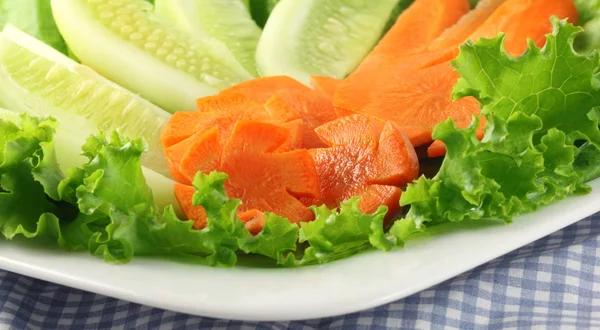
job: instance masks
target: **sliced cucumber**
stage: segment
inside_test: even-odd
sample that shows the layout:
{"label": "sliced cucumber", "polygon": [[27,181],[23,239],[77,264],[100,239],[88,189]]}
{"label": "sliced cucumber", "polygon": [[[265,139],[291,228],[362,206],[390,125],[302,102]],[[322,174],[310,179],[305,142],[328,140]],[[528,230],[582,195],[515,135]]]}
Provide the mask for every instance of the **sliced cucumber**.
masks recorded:
{"label": "sliced cucumber", "polygon": [[143,158],[143,165],[165,175],[170,175],[159,138],[163,127],[171,115],[149,102],[102,77],[89,68],[74,61],[49,46],[11,25],[7,25],[0,36],[0,106],[20,112],[29,112],[41,115],[50,115],[61,121],[62,125],[86,137],[99,131],[113,131],[118,129],[122,134],[132,137],[143,137],[148,141],[149,151]]}
{"label": "sliced cucumber", "polygon": [[248,10],[241,0],[155,0],[155,10],[158,15],[172,22],[181,28],[191,33],[206,37],[211,37],[220,41],[228,48],[247,71],[255,75],[257,74],[255,57],[257,44],[261,34],[261,30],[252,19]]}
{"label": "sliced cucumber", "polygon": [[214,94],[222,89],[253,77],[235,58],[229,49],[220,42],[211,38],[196,37],[158,18],[151,11],[153,5],[143,0],[51,0],[52,8],[55,20],[59,29],[70,48],[80,61],[104,76],[135,92],[171,112],[182,110],[194,110],[196,98]]}
{"label": "sliced cucumber", "polygon": [[260,40],[257,52],[257,63],[260,74],[264,76],[287,75],[309,85],[310,75],[316,75],[343,78],[354,69],[378,41],[394,8],[400,0],[282,0],[275,7],[268,19]]}

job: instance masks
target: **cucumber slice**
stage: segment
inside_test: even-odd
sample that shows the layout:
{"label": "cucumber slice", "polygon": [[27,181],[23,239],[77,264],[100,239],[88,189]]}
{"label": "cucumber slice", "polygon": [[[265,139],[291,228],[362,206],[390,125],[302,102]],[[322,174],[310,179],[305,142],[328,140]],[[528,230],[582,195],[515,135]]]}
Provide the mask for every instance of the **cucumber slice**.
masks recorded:
{"label": "cucumber slice", "polygon": [[256,24],[245,6],[241,0],[155,0],[155,10],[157,14],[189,32],[201,36],[214,38],[222,42],[233,54],[249,73],[257,76],[255,57],[257,44],[262,31]]}
{"label": "cucumber slice", "polygon": [[156,17],[152,12],[152,5],[144,0],[52,0],[52,10],[58,27],[69,47],[81,62],[89,66],[102,75],[135,92],[165,109],[171,112],[182,110],[194,111],[196,98],[214,94],[222,89],[253,77],[235,58],[229,49],[220,42],[211,38],[196,37]]}
{"label": "cucumber slice", "polygon": [[70,129],[86,137],[99,131],[112,131],[119,129],[122,134],[132,137],[143,137],[148,141],[149,151],[142,157],[144,165],[164,175],[170,175],[160,141],[160,134],[164,125],[170,119],[170,114],[147,101],[100,76],[89,68],[77,63],[49,46],[11,25],[6,25],[0,36],[0,106],[19,112],[29,112],[46,116],[51,115]]}
{"label": "cucumber slice", "polygon": [[262,34],[257,51],[257,63],[260,74],[266,76],[287,75],[309,85],[310,75],[327,76],[342,79],[354,69],[378,41],[394,7],[398,4],[399,0],[282,0],[275,7],[271,13]]}

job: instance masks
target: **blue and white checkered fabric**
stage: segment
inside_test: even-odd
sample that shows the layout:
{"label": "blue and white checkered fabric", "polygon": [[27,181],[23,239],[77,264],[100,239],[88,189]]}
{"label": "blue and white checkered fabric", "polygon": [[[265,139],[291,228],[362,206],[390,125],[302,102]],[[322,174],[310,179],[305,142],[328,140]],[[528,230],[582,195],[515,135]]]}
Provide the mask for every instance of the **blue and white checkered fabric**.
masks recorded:
{"label": "blue and white checkered fabric", "polygon": [[298,322],[259,323],[218,320],[190,316],[139,305],[36,280],[0,270],[0,329],[100,329],[116,328],[131,329],[183,329],[344,329],[348,328],[367,329],[436,329],[440,328],[473,329],[518,329],[529,328],[552,329],[600,329],[600,213],[574,225],[431,289],[382,307],[346,316]]}

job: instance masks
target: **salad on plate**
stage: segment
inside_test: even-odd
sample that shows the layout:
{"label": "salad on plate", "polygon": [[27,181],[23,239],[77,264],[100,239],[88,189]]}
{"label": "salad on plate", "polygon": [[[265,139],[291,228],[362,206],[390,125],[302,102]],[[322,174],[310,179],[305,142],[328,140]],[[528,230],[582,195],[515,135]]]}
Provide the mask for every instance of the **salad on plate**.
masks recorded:
{"label": "salad on plate", "polygon": [[0,43],[0,232],[7,239],[51,240],[67,251],[86,251],[111,263],[125,263],[140,255],[188,255],[209,266],[232,267],[245,254],[261,255],[279,266],[294,267],[326,263],[372,249],[390,251],[444,223],[510,221],[517,215],[531,212],[572,195],[587,194],[591,189],[586,183],[600,176],[600,39],[600,0],[279,0],[53,0],[29,2],[2,0]]}

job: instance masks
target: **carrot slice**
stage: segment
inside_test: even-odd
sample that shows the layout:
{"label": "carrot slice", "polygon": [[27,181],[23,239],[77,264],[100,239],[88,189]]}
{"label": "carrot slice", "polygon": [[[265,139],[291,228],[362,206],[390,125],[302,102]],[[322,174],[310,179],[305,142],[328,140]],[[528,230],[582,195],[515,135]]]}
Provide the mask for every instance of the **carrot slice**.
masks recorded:
{"label": "carrot slice", "polygon": [[418,53],[425,51],[433,40],[442,34],[445,30],[453,25],[464,15],[470,11],[470,5],[468,0],[417,0],[401,14],[395,23],[373,50],[369,57],[379,54],[386,56],[394,55],[399,57]]}
{"label": "carrot slice", "polygon": [[184,140],[170,147],[165,149],[165,154],[168,166],[170,170],[172,176],[175,181],[187,185],[191,185],[191,179],[189,178],[180,171],[180,165],[181,161],[188,150],[194,143],[198,139],[205,133],[200,131]]}
{"label": "carrot slice", "polygon": [[161,135],[161,141],[164,149],[168,148],[186,139],[199,131],[204,131],[222,123],[226,118],[217,113],[213,112],[198,113],[196,112],[175,112],[166,124]]}
{"label": "carrot slice", "polygon": [[451,60],[458,54],[458,49],[452,48],[424,54],[432,41],[469,11],[469,0],[417,0],[405,11],[400,15],[396,22],[373,50],[362,62],[357,69],[340,84],[336,90],[334,99],[335,111],[339,117],[346,116],[353,112],[358,112],[373,101],[381,98],[380,91],[389,88],[394,88],[398,79],[403,77],[404,73],[426,66],[432,65]]}
{"label": "carrot slice", "polygon": [[[479,106],[475,99],[469,97],[453,102],[450,97],[452,89],[459,77],[448,61],[440,63],[440,60],[453,52],[445,49],[422,54],[426,64],[416,56],[396,60],[396,65],[389,64],[378,71],[379,76],[374,84],[368,79],[360,79],[368,84],[350,78],[342,83],[336,92],[335,102],[336,106],[345,110],[374,116],[384,120],[390,120],[400,125],[415,147],[427,144],[432,141],[431,134],[434,126],[452,116],[458,127],[464,128],[470,124],[472,115],[480,112]],[[545,34],[551,31],[550,16],[567,17],[576,17],[576,12],[571,0],[557,0],[549,4],[544,0],[506,0],[469,36],[475,40],[481,37],[491,37],[502,31],[507,33],[505,44],[506,49],[512,54],[523,51],[527,44],[527,39],[544,40]],[[481,8],[489,10],[474,17],[485,18],[490,9],[486,7]],[[464,36],[463,28],[455,28],[454,32]],[[471,26],[477,25],[467,20],[463,24]],[[490,2],[489,6],[496,5]]]}
{"label": "carrot slice", "polygon": [[[365,115],[352,115],[337,120],[319,127],[316,132],[328,143],[329,147],[309,150],[315,161],[319,177],[321,197],[317,199],[306,198],[302,201],[307,205],[325,205],[330,208],[339,207],[340,203],[354,196],[358,196],[362,198],[359,206],[363,212],[373,213],[380,205],[386,205],[392,210],[396,211],[399,207],[398,203],[401,191],[397,187],[408,183],[417,177],[419,168],[417,157],[413,147],[405,136],[396,126],[389,122],[383,123]],[[395,215],[390,212],[389,216]]]}
{"label": "carrot slice", "polygon": [[504,45],[506,51],[510,54],[516,56],[520,55],[527,49],[527,39],[532,39],[538,47],[542,47],[546,40],[545,35],[552,32],[552,25],[549,19],[552,15],[562,19],[567,17],[571,23],[576,23],[579,17],[577,9],[572,0],[555,0],[551,1],[543,0],[506,0],[482,25],[469,36],[469,39],[476,40],[483,38],[493,38],[500,32],[506,33]]}
{"label": "carrot slice", "polygon": [[289,132],[285,129],[272,124],[247,121],[239,121],[236,125],[232,134],[222,154],[220,171],[227,173],[229,177],[225,184],[225,190],[228,196],[241,199],[243,203],[240,208],[240,212],[255,209],[267,212],[271,212],[287,218],[292,222],[310,221],[315,216],[297,199],[301,197],[317,198],[319,194],[319,184],[314,162],[307,150],[297,150],[281,153],[272,153],[288,139]]}
{"label": "carrot slice", "polygon": [[222,149],[220,140],[218,127],[214,127],[214,128],[202,134],[195,137],[190,143],[185,146],[187,148],[179,163],[179,171],[190,183],[198,172],[209,173],[218,169],[220,164],[220,160]]}
{"label": "carrot slice", "polygon": [[297,90],[301,92],[310,91],[310,88],[296,80],[288,76],[269,76],[245,81],[220,92],[220,95],[235,94],[241,94],[258,102],[263,103],[267,102],[277,91],[284,90]]}
{"label": "carrot slice", "polygon": [[256,235],[260,233],[264,227],[266,220],[263,213],[258,210],[255,209],[240,213],[239,212],[238,216],[245,225],[245,227],[251,234]]}
{"label": "carrot slice", "polygon": [[312,76],[310,81],[311,85],[315,90],[320,92],[326,96],[333,100],[334,95],[337,88],[342,81],[338,79],[324,76]]}
{"label": "carrot slice", "polygon": [[194,222],[193,228],[199,230],[205,228],[207,221],[207,215],[203,207],[199,206],[198,207],[194,206],[192,202],[195,191],[194,187],[190,185],[186,185],[178,183],[175,183],[174,190],[175,196],[187,218],[193,220]]}
{"label": "carrot slice", "polygon": [[[319,184],[314,162],[307,149],[302,149],[284,152],[277,152],[289,139],[290,132],[285,128],[274,124],[242,120],[237,122],[224,148],[220,150],[220,163],[215,167],[216,159],[202,159],[206,149],[210,155],[219,154],[218,150],[220,146],[217,127],[198,137],[189,145],[186,156],[180,163],[180,168],[188,177],[200,170],[202,166],[227,173],[229,177],[224,186],[226,194],[230,197],[239,199],[243,202],[237,212],[252,233],[260,232],[264,223],[264,218],[256,212],[271,212],[287,218],[294,223],[313,220],[314,215],[298,198],[319,198]],[[176,196],[187,217],[195,220],[198,228],[203,228],[206,223],[206,216],[202,208],[194,207],[192,203],[193,189],[190,185],[178,183],[176,187]]]}
{"label": "carrot slice", "polygon": [[[240,94],[257,102],[264,103],[269,103],[270,111],[274,111],[279,106],[289,110],[293,110],[297,117],[303,120],[306,126],[304,130],[304,146],[308,148],[319,147],[325,146],[314,132],[315,128],[323,124],[338,118],[332,102],[327,96],[306,86],[291,78],[284,76],[275,76],[273,77],[264,77],[247,81],[222,91],[220,95]],[[270,99],[275,95],[279,97],[276,102]]]}
{"label": "carrot slice", "polygon": [[467,40],[476,29],[492,15],[497,8],[503,4],[506,0],[482,0],[477,4],[476,8],[472,10],[461,18],[456,24],[445,31],[429,45],[429,50],[439,50],[457,46]]}

